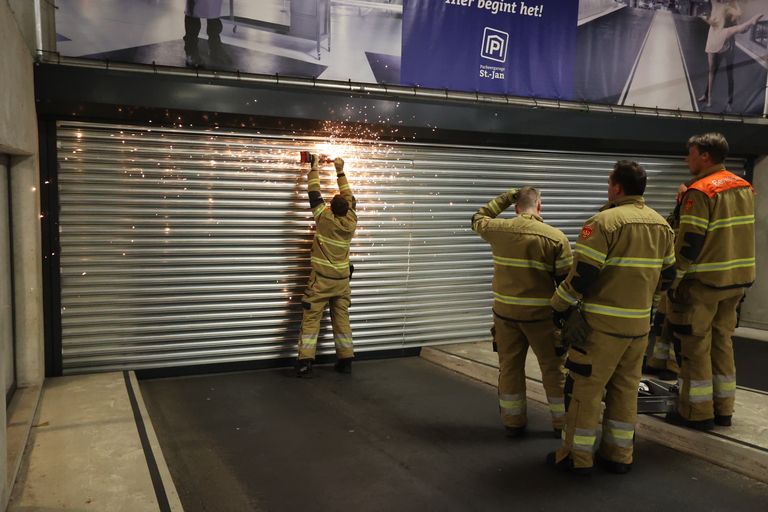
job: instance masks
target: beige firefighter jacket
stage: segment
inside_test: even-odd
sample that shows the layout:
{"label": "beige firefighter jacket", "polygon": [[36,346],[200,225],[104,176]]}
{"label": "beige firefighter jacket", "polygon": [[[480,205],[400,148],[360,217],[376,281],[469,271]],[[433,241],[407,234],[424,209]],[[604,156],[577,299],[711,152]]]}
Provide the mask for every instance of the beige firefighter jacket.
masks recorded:
{"label": "beige firefighter jacket", "polygon": [[349,256],[350,244],[357,225],[356,200],[352,193],[347,179],[343,171],[337,173],[337,179],[340,193],[347,201],[350,207],[345,216],[337,216],[332,212],[330,204],[326,204],[320,192],[319,168],[314,165],[307,177],[309,201],[316,224],[316,229],[311,251],[311,264],[314,271],[324,277],[332,279],[348,279],[350,275],[350,265]]}
{"label": "beige firefighter jacket", "polygon": [[493,289],[495,314],[506,319],[524,321],[543,320],[551,317],[549,300],[556,286],[556,279],[567,275],[572,262],[571,248],[565,235],[559,230],[546,224],[538,215],[525,213],[510,219],[499,219],[495,218],[512,204],[515,198],[514,190],[500,195],[478,210],[472,218],[472,229],[491,244],[494,266]]}
{"label": "beige firefighter jacket", "polygon": [[755,279],[755,225],[754,194],[750,184],[718,165],[706,170],[688,189],[682,199],[680,221],[676,244],[677,285],[681,280],[697,280],[705,285],[716,288],[733,288],[751,285]]}
{"label": "beige firefighter jacket", "polygon": [[604,206],[601,211],[586,222],[576,243],[574,265],[569,275],[557,289],[551,300],[552,307],[561,312],[572,306],[579,306],[591,328],[612,335],[633,337],[647,334],[650,329],[650,316],[654,301],[660,299],[660,293],[671,285],[675,277],[674,234],[665,219],[645,204],[643,196],[626,196]]}

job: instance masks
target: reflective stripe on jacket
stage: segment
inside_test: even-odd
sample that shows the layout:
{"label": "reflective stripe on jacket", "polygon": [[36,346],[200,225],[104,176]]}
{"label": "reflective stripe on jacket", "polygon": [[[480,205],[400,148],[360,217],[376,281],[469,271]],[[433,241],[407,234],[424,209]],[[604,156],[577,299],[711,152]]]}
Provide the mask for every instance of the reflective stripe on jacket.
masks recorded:
{"label": "reflective stripe on jacket", "polygon": [[558,288],[551,301],[552,307],[560,311],[580,304],[586,320],[593,329],[609,334],[623,336],[641,336],[648,333],[650,326],[650,315],[655,296],[672,284],[675,275],[674,234],[665,219],[646,205],[642,196],[626,196],[614,202],[606,204],[599,213],[588,220],[582,230],[575,249],[574,265],[569,275]]}
{"label": "reflective stripe on jacket", "polygon": [[509,319],[527,321],[551,318],[549,300],[555,288],[555,277],[568,275],[572,261],[571,249],[566,236],[559,230],[544,223],[543,219],[537,215],[524,213],[510,219],[500,219],[494,218],[514,203],[511,192],[505,192],[478,210],[472,218],[472,229],[491,244],[494,266],[493,288],[494,310],[498,315]]}
{"label": "reflective stripe on jacket", "polygon": [[349,263],[349,254],[350,244],[357,225],[356,202],[344,173],[338,173],[337,178],[340,193],[347,201],[350,207],[345,216],[336,216],[332,211],[330,205],[326,204],[320,193],[320,181],[318,169],[312,169],[308,174],[307,180],[310,205],[316,224],[316,229],[311,251],[311,264],[313,269],[322,276],[334,279],[341,279],[348,278],[350,274]]}
{"label": "reflective stripe on jacket", "polygon": [[708,286],[719,288],[724,288],[750,285],[755,279],[755,225],[754,194],[750,184],[719,165],[705,172],[704,176],[691,185],[682,200],[679,232],[676,243],[677,271],[678,282],[684,279],[695,279]]}

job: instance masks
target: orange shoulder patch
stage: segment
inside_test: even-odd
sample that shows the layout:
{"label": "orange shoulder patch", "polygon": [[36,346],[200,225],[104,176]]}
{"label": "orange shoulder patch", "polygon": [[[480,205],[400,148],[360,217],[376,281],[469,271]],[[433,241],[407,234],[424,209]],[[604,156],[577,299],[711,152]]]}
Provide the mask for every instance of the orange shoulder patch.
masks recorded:
{"label": "orange shoulder patch", "polygon": [[593,230],[591,226],[587,225],[585,225],[582,229],[579,238],[583,240],[585,240],[591,237],[593,233]]}

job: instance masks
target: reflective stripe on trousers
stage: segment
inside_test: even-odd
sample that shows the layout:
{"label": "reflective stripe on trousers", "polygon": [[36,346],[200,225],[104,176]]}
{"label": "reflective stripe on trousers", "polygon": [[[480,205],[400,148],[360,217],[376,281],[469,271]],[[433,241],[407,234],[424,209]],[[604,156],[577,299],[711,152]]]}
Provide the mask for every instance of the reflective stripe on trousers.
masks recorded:
{"label": "reflective stripe on trousers", "polygon": [[[573,449],[575,450],[592,452],[595,450],[596,442],[596,429],[587,429],[577,428],[574,429],[573,444]],[[563,435],[565,435],[565,430],[563,430]]]}
{"label": "reflective stripe on trousers", "polygon": [[522,394],[499,394],[499,406],[502,412],[514,416],[524,414],[526,410],[526,397]]}
{"label": "reflective stripe on trousers", "polygon": [[[711,401],[713,398],[713,385],[712,381],[706,380],[690,380],[690,387],[688,391],[688,401],[692,403],[697,403]],[[681,391],[684,390],[684,380],[679,378],[679,387]]]}
{"label": "reflective stripe on trousers", "polygon": [[302,335],[300,339],[300,348],[314,348],[317,343],[318,333],[307,335]]}
{"label": "reflective stripe on trousers", "polygon": [[730,398],[735,397],[736,391],[736,379],[735,375],[713,375],[713,384],[714,396],[718,398]]}
{"label": "reflective stripe on trousers", "polygon": [[633,445],[634,434],[635,430],[633,424],[609,419],[605,421],[605,428],[603,432],[603,441],[613,444],[620,447],[631,448]]}
{"label": "reflective stripe on trousers", "polygon": [[342,334],[334,335],[335,345],[340,348],[353,348],[352,334]]}
{"label": "reflective stripe on trousers", "polygon": [[565,416],[565,402],[564,398],[549,398],[549,406],[551,414],[553,418],[561,418]]}
{"label": "reflective stripe on trousers", "polygon": [[660,360],[665,360],[669,359],[670,352],[671,346],[668,342],[656,339],[654,343],[653,353],[653,357]]}

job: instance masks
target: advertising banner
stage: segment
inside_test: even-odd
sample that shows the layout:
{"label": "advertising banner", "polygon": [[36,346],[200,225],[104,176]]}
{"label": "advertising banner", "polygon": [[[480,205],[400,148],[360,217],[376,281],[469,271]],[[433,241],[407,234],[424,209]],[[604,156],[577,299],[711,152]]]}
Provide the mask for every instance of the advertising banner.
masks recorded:
{"label": "advertising banner", "polygon": [[66,56],[125,62],[409,86],[594,103],[757,116],[765,114],[768,77],[768,0],[102,0],[57,0],[57,51]]}
{"label": "advertising banner", "polygon": [[571,99],[572,95],[578,4],[572,0],[536,0],[518,1],[478,0],[454,0],[432,1],[406,0],[403,15],[401,83],[433,88],[552,98]]}

